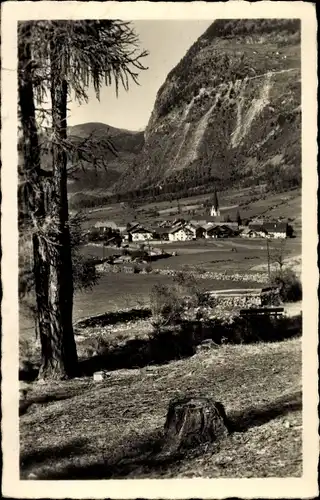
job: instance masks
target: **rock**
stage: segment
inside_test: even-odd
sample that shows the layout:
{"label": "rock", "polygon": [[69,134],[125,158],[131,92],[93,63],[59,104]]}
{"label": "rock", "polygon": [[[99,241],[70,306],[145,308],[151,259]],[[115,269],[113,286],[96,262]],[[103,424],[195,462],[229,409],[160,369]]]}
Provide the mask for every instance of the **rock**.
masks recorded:
{"label": "rock", "polygon": [[164,429],[165,431],[162,453],[166,454],[179,451],[181,449],[193,447],[206,443],[216,442],[225,438],[229,434],[228,425],[228,420],[222,403],[216,402],[209,398],[184,396],[170,401]]}
{"label": "rock", "polygon": [[100,382],[104,380],[104,372],[100,371],[99,372],[95,372],[93,375],[93,380],[96,382]]}
{"label": "rock", "polygon": [[212,339],[206,339],[197,346],[196,351],[196,352],[200,352],[207,351],[218,346],[217,345]]}

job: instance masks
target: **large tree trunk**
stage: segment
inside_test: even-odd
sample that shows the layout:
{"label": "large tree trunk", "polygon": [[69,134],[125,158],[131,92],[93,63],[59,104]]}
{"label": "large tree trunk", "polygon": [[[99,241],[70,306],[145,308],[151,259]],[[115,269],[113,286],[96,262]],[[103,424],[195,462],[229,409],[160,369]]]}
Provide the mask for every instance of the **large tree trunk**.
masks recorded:
{"label": "large tree trunk", "polygon": [[71,248],[68,214],[67,183],[67,157],[63,145],[67,135],[66,123],[67,103],[67,83],[64,79],[60,64],[62,51],[58,39],[55,44],[51,46],[51,92],[52,114],[52,134],[53,142],[52,146],[53,178],[50,213],[51,217],[50,223],[51,227],[48,242],[50,249],[50,260],[48,301],[50,316],[50,327],[51,331],[50,342],[45,352],[40,374],[41,378],[64,378],[76,375],[78,363],[72,323],[73,295],[73,284]]}
{"label": "large tree trunk", "polygon": [[33,89],[32,56],[30,45],[30,25],[26,22],[21,29],[18,47],[19,73],[18,82],[20,117],[23,130],[23,152],[25,181],[30,185],[29,195],[26,201],[28,214],[31,216],[33,239],[34,273],[37,308],[37,325],[43,351],[43,346],[47,344],[50,333],[48,307],[48,258],[45,243],[41,237],[39,231],[44,221],[45,213],[44,194],[40,171],[40,151],[36,121]]}

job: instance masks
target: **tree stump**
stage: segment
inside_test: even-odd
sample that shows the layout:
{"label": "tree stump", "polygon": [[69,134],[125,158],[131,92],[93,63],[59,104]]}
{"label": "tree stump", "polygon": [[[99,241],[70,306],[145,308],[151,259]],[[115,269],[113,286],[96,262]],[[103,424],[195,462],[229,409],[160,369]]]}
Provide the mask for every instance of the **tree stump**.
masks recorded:
{"label": "tree stump", "polygon": [[177,452],[181,449],[195,447],[204,443],[216,442],[221,440],[229,434],[228,421],[225,410],[222,403],[216,402],[211,399],[202,397],[183,397],[181,398],[172,400],[169,405],[165,426],[163,453]]}

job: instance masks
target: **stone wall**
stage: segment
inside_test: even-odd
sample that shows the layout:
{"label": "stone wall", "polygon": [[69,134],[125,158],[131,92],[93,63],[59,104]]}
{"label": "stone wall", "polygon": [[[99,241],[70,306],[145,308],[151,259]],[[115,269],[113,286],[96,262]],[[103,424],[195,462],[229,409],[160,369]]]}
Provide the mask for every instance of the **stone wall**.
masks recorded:
{"label": "stone wall", "polygon": [[235,308],[261,307],[261,299],[260,294],[252,295],[247,295],[242,295],[220,296],[219,295],[213,296],[214,301],[218,306],[223,307],[228,309]]}
{"label": "stone wall", "polygon": [[[244,273],[244,274],[237,273],[227,274],[224,272],[214,272],[206,271],[201,273],[197,273],[197,278],[202,279],[209,279],[229,281],[244,282],[254,282],[263,284],[268,282],[268,274],[266,273],[260,272],[249,274]],[[111,265],[107,263],[103,263],[96,266],[96,271],[101,272],[120,273],[118,272],[134,273],[133,266],[129,266]],[[157,274],[170,276],[174,276],[177,270],[169,269],[160,269],[152,268],[149,272],[153,274]],[[144,274],[146,272],[142,264],[140,273]]]}

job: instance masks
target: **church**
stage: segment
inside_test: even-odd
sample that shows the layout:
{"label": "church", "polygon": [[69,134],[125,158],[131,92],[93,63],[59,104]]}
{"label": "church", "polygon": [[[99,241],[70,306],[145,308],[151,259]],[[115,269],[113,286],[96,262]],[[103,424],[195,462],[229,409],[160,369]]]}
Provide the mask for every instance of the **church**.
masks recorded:
{"label": "church", "polygon": [[219,205],[217,193],[215,188],[213,200],[213,203],[210,210],[210,222],[226,222],[225,217],[220,214],[220,210]]}

